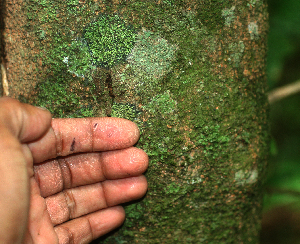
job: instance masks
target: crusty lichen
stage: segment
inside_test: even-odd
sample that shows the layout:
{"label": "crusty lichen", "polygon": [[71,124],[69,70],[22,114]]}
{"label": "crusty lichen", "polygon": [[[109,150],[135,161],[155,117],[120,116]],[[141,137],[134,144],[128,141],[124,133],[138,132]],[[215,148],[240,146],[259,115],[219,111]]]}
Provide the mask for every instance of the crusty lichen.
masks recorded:
{"label": "crusty lichen", "polygon": [[[128,83],[133,85],[139,89],[145,89],[145,86],[153,85],[153,83],[158,83],[160,79],[166,74],[171,71],[172,66],[171,65],[175,58],[177,47],[158,35],[148,30],[144,29],[138,33],[135,44],[127,59],[127,63],[128,63],[119,75],[121,82],[125,84]],[[138,87],[144,85],[144,87]]]}
{"label": "crusty lichen", "polygon": [[234,13],[235,7],[236,6],[232,6],[232,7],[228,9],[228,8],[223,9],[222,11],[222,15],[225,19],[225,26],[230,26],[232,21],[235,19]]}

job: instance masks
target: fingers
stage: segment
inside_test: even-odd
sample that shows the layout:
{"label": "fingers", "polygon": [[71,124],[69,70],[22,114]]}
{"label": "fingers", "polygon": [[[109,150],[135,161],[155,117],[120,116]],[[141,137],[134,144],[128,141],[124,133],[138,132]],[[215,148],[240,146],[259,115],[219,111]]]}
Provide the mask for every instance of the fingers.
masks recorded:
{"label": "fingers", "polygon": [[69,189],[52,196],[47,197],[46,200],[47,209],[54,226],[65,222],[71,219],[74,219],[87,214],[103,209],[141,198],[147,192],[147,182],[145,176],[139,176],[117,180],[110,180],[95,184]]}
{"label": "fingers", "polygon": [[148,156],[143,150],[132,147],[126,149],[96,153],[78,154],[56,159],[45,163],[34,166],[34,176],[40,188],[40,192],[43,197],[49,196],[69,188],[90,184],[92,184],[103,181],[107,179],[111,180],[141,175],[141,174],[145,172],[148,166]]}
{"label": "fingers", "polygon": [[139,138],[139,131],[137,126],[133,122],[119,118],[94,118],[72,119],[52,119],[52,128],[39,140],[30,144],[29,145],[33,155],[34,162],[39,163],[58,156],[64,156],[80,152],[104,151],[120,149],[129,147],[135,144]]}
{"label": "fingers", "polygon": [[60,243],[72,243],[76,244],[81,243],[89,243],[93,240],[108,233],[109,232],[118,227],[124,222],[125,216],[125,212],[123,208],[119,206],[115,206],[110,208],[99,211],[82,217],[77,219],[72,220],[60,225],[56,226],[55,229]]}

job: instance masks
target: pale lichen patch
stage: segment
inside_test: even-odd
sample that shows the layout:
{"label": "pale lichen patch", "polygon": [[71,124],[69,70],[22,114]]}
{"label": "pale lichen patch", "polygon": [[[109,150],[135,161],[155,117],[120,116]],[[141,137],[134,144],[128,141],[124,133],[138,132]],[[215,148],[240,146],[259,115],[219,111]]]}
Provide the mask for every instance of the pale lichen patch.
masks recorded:
{"label": "pale lichen patch", "polygon": [[257,181],[258,177],[258,173],[257,169],[255,169],[248,172],[244,171],[245,170],[240,170],[235,173],[235,178],[236,184],[240,185],[251,184],[255,183]]}
{"label": "pale lichen patch", "polygon": [[123,82],[126,82],[126,80],[132,80],[135,86],[143,85],[146,82],[156,82],[171,70],[171,66],[172,62],[175,58],[177,47],[153,32],[144,29],[142,32],[138,33],[137,39],[134,47],[128,57],[127,60],[128,63],[120,77]]}
{"label": "pale lichen patch", "polygon": [[230,26],[231,24],[236,17],[234,16],[234,12],[236,7],[234,6],[230,7],[232,8],[226,8],[222,10],[222,17],[226,18],[225,19],[225,26],[231,27]]}
{"label": "pale lichen patch", "polygon": [[257,39],[259,36],[259,30],[258,26],[256,22],[250,22],[248,25],[248,31],[250,35],[251,40]]}

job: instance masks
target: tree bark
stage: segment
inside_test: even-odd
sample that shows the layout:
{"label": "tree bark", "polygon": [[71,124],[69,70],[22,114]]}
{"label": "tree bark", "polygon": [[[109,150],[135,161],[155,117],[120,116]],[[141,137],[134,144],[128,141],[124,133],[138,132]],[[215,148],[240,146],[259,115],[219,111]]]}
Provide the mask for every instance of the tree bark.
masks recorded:
{"label": "tree bark", "polygon": [[2,58],[6,69],[10,95],[23,101],[46,107],[57,117],[115,116],[129,119],[137,123],[141,131],[141,138],[137,146],[145,150],[150,158],[150,165],[146,175],[150,185],[147,196],[142,200],[126,206],[127,220],[119,230],[101,239],[105,243],[258,243],[262,203],[262,185],[265,177],[268,147],[268,135],[265,63],[266,53],[267,18],[266,2],[262,0],[153,0],[149,1],[101,0],[5,0],[5,27],[2,33]]}

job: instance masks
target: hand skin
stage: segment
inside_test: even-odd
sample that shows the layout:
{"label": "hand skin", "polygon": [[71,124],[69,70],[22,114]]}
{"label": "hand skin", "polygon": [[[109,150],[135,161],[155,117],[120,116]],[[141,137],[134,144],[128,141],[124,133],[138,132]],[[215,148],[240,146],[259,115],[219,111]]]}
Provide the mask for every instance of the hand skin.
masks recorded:
{"label": "hand skin", "polygon": [[0,243],[4,244],[19,243],[53,244],[88,243],[118,227],[123,223],[125,216],[124,210],[119,204],[140,198],[147,192],[147,179],[141,174],[148,168],[148,156],[140,149],[132,147],[137,141],[139,137],[139,132],[137,127],[134,123],[124,119],[114,118],[58,119],[52,119],[50,112],[30,105],[21,103],[11,98],[5,97],[0,99]]}

